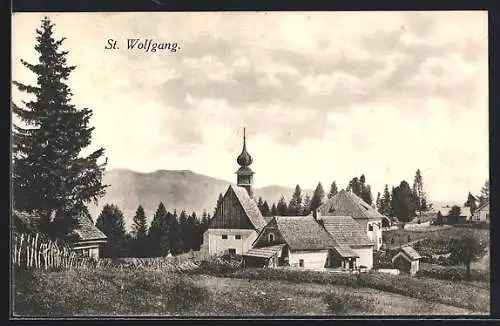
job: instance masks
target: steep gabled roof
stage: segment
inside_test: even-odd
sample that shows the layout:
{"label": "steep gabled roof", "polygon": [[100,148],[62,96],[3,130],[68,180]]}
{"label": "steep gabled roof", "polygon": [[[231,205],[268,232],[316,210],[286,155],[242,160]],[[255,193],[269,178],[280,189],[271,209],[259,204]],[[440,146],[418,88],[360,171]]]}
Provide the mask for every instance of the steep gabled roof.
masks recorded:
{"label": "steep gabled roof", "polygon": [[278,229],[285,241],[292,250],[322,250],[332,248],[337,244],[323,228],[310,216],[276,216],[274,219]]}
{"label": "steep gabled roof", "polygon": [[326,201],[318,208],[322,215],[333,216],[350,216],[356,219],[381,219],[386,217],[378,212],[372,207],[355,194],[342,190]]}
{"label": "steep gabled roof", "polygon": [[228,190],[232,189],[246,214],[250,221],[257,230],[261,230],[267,224],[260,211],[258,207],[256,202],[252,199],[244,188],[236,186],[230,185]]}
{"label": "steep gabled roof", "polygon": [[353,246],[373,245],[373,243],[368,237],[366,233],[363,229],[360,224],[355,221],[352,217],[348,216],[322,216],[319,218],[323,221],[323,225],[327,232],[338,242]]}
{"label": "steep gabled roof", "polygon": [[93,224],[93,222],[87,217],[82,215],[78,217],[78,226],[71,232],[78,236],[78,241],[102,240],[106,240],[107,236]]}

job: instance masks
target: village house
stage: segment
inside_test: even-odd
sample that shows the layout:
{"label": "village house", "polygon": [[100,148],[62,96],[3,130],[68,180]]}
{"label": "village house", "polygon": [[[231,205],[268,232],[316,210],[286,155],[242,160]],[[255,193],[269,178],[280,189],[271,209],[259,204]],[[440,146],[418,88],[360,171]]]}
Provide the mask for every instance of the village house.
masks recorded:
{"label": "village house", "polygon": [[413,276],[418,272],[419,268],[419,259],[422,258],[418,252],[413,248],[409,246],[404,246],[400,248],[397,252],[392,259],[393,266],[402,272],[409,274]]}
{"label": "village house", "polygon": [[331,198],[327,200],[319,207],[315,213],[317,217],[322,216],[351,216],[365,231],[367,236],[372,242],[374,246],[374,250],[379,250],[382,245],[382,221],[389,218],[381,214],[355,194],[342,190]]}
{"label": "village house", "polygon": [[474,212],[473,216],[471,217],[472,221],[477,222],[484,221],[489,222],[490,218],[489,201],[488,199],[486,202],[479,206],[477,208]]}
{"label": "village house", "polygon": [[262,230],[255,241],[251,250],[244,254],[244,259],[247,266],[261,267],[265,266],[269,267],[288,266],[292,267],[316,270],[322,270],[326,268],[351,269],[357,268],[357,259],[360,257],[348,245],[332,238],[328,232],[311,216],[275,216]]}
{"label": "village house", "polygon": [[228,253],[241,255],[250,249],[258,234],[266,224],[266,223],[253,197],[253,172],[250,167],[253,160],[246,148],[246,137],[244,133],[242,153],[237,157],[237,162],[240,166],[237,172],[237,186],[230,185],[216,208],[214,215],[210,222],[208,230],[204,233],[203,240],[203,244],[200,250],[211,255]]}
{"label": "village house", "polygon": [[317,218],[318,222],[322,225],[332,238],[341,243],[347,244],[358,257],[356,262],[358,266],[363,266],[369,269],[373,269],[373,258],[374,244],[372,240],[368,238],[367,234],[360,224],[355,221],[351,216],[321,216]]}
{"label": "village house", "polygon": [[[100,255],[100,246],[108,241],[105,234],[96,227],[89,217],[82,214],[78,216],[74,227],[67,236],[67,242],[70,246],[70,248],[80,255],[93,258],[98,259]],[[22,233],[39,233],[44,234],[40,230],[40,217],[34,214],[31,214],[14,210],[12,214],[13,220],[13,225],[16,231]]]}

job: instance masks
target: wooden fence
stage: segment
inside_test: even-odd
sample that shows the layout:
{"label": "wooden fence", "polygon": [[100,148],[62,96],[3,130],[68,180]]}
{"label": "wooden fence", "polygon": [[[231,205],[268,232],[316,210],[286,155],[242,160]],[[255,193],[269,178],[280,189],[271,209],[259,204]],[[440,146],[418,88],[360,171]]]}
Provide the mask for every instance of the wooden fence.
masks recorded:
{"label": "wooden fence", "polygon": [[29,268],[51,269],[55,268],[86,267],[93,262],[91,258],[87,257],[81,257],[68,247],[57,243],[43,237],[38,234],[23,233],[14,235],[11,255],[13,264],[20,267]]}

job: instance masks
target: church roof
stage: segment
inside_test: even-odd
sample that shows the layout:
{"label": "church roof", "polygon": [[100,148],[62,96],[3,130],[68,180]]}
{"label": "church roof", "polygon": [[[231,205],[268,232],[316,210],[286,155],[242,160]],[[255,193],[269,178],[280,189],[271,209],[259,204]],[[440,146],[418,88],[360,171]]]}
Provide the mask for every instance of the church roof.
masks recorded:
{"label": "church roof", "polygon": [[260,211],[258,207],[256,202],[252,199],[244,188],[237,186],[230,185],[230,187],[233,191],[250,221],[257,230],[261,230],[267,224]]}
{"label": "church roof", "polygon": [[323,222],[324,227],[329,234],[336,240],[342,243],[345,243],[349,245],[357,245],[361,246],[366,245],[373,245],[373,243],[368,237],[366,233],[363,229],[360,224],[355,221],[352,217],[348,216],[321,216],[320,218]]}
{"label": "church roof", "polygon": [[319,208],[321,215],[334,216],[350,216],[356,219],[381,219],[386,217],[381,214],[362,199],[356,195],[344,190],[342,190],[331,198],[325,201]]}

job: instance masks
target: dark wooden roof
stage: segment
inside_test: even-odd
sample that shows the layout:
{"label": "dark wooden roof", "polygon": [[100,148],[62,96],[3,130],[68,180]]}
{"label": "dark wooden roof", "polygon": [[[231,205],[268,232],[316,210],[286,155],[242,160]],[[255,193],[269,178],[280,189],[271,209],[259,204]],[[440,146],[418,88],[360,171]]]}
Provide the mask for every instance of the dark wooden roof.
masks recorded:
{"label": "dark wooden roof", "polygon": [[377,219],[377,220],[385,218],[385,216],[381,214],[355,194],[342,190],[331,198],[327,200],[318,208],[321,214],[321,215],[332,216],[350,216],[356,219]]}
{"label": "dark wooden roof", "polygon": [[268,259],[277,254],[281,251],[286,244],[281,244],[279,245],[270,246],[266,247],[254,248],[250,249],[247,253],[244,254],[244,256],[248,256]]}
{"label": "dark wooden roof", "polygon": [[244,188],[236,186],[231,185],[229,189],[232,189],[241,205],[247,216],[250,221],[257,230],[262,230],[266,224],[267,224],[258,207],[256,202],[252,199]]}
{"label": "dark wooden roof", "polygon": [[106,240],[107,236],[100,230],[96,227],[90,219],[85,216],[80,216],[78,219],[78,226],[71,232],[78,236],[78,242],[84,241],[97,240]]}
{"label": "dark wooden roof", "polygon": [[324,227],[329,234],[337,241],[343,243],[354,246],[357,245],[361,246],[366,245],[373,245],[373,243],[368,237],[365,231],[359,223],[349,216],[321,216],[320,218],[323,222]]}

